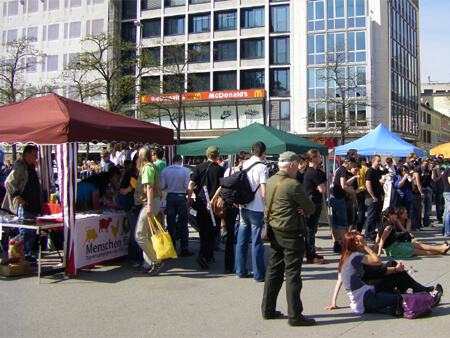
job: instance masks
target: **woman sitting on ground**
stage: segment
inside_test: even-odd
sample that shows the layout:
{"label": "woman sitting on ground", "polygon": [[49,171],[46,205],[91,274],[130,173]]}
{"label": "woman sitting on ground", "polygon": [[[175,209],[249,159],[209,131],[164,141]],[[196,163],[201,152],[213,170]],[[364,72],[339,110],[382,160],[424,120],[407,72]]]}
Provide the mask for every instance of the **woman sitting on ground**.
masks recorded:
{"label": "woman sitting on ground", "polygon": [[[342,284],[343,284],[351,301],[351,308],[353,313],[358,314],[362,314],[366,312],[379,312],[386,313],[398,316],[402,314],[402,299],[400,295],[391,293],[376,293],[376,288],[367,284],[363,281],[364,271],[364,265],[380,266],[382,263],[379,257],[368,246],[363,236],[357,231],[345,233],[342,245],[342,256],[339,263],[339,274],[333,298],[333,305],[325,309],[337,308],[335,300]],[[362,253],[363,249],[370,254],[367,256]]]}
{"label": "woman sitting on ground", "polygon": [[411,221],[408,216],[408,212],[406,208],[404,207],[399,207],[396,209],[397,213],[397,219],[395,223],[395,230],[398,238],[399,234],[406,234],[403,236],[409,236],[413,240],[414,236],[411,232]]}
{"label": "woman sitting on ground", "polygon": [[391,207],[383,211],[383,215],[386,220],[380,227],[376,238],[374,251],[379,243],[378,254],[380,257],[383,249],[387,256],[398,257],[424,256],[431,255],[438,255],[440,254],[445,255],[450,248],[450,247],[446,241],[441,247],[437,247],[423,244],[419,242],[412,242],[396,241],[397,237],[395,231],[395,224],[397,220],[397,212],[395,208]]}

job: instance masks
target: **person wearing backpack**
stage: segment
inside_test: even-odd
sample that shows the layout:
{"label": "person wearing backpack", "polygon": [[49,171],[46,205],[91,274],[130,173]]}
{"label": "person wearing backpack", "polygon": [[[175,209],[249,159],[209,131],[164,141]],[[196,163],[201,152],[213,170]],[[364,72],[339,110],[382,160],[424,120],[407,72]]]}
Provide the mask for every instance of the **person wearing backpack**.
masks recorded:
{"label": "person wearing backpack", "polygon": [[266,269],[264,259],[264,244],[261,239],[261,231],[263,222],[265,201],[266,184],[269,177],[269,171],[262,161],[265,159],[266,151],[266,145],[262,142],[255,142],[252,147],[252,157],[243,164],[243,170],[249,169],[247,173],[247,177],[253,192],[255,192],[253,201],[240,206],[240,222],[236,248],[236,274],[238,278],[252,277],[247,268],[247,263],[248,247],[251,235],[252,243],[252,259],[253,277],[256,282],[263,282],[265,279]]}

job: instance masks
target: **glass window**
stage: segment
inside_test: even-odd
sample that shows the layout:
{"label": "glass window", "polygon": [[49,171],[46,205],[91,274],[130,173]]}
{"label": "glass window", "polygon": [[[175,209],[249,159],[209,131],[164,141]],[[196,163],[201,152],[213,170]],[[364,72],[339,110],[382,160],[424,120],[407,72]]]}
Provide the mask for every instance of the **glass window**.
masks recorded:
{"label": "glass window", "polygon": [[70,25],[70,33],[69,37],[72,38],[77,38],[81,37],[81,21],[79,22],[71,22]]}
{"label": "glass window", "polygon": [[92,35],[97,35],[103,32],[104,30],[103,25],[104,27],[104,20],[102,19],[98,19],[96,20],[92,20]]}
{"label": "glass window", "polygon": [[245,70],[241,71],[240,84],[240,89],[264,89],[265,77],[265,73],[263,69],[257,70],[251,69],[253,70]]}
{"label": "glass window", "polygon": [[256,8],[251,8],[247,9],[247,8],[242,9],[241,16],[241,28],[245,28],[264,27],[265,23],[265,15],[264,7],[260,7]]}
{"label": "glass window", "polygon": [[37,71],[37,58],[35,57],[27,57],[27,64],[26,62],[27,68],[27,72],[29,73],[33,73]]}
{"label": "glass window", "polygon": [[72,7],[80,7],[82,3],[82,1],[80,0],[71,0],[70,5]]}
{"label": "glass window", "polygon": [[271,43],[270,50],[270,64],[290,64],[290,37],[278,37],[276,38],[271,38],[270,43]]}
{"label": "glass window", "polygon": [[[9,1],[8,4],[8,16],[11,16],[18,15],[18,5],[19,1],[15,0],[17,1]],[[5,2],[6,4],[6,1]]]}
{"label": "glass window", "polygon": [[264,54],[265,48],[264,38],[260,38],[262,39],[249,39],[241,40],[241,58],[244,59],[260,58],[264,58]]}
{"label": "glass window", "polygon": [[161,0],[141,0],[141,9],[143,10],[160,9],[161,7]]}
{"label": "glass window", "polygon": [[28,0],[27,5],[28,3],[28,13],[34,13],[38,12],[38,0]]}
{"label": "glass window", "polygon": [[308,4],[308,31],[312,31],[323,30],[325,29],[325,22],[324,18],[325,16],[324,5],[324,1],[322,0],[316,0],[314,1],[309,1]]}
{"label": "glass window", "polygon": [[183,65],[185,62],[185,45],[172,45],[168,46],[165,46],[163,50],[163,63],[166,65]]}
{"label": "glass window", "polygon": [[36,39],[37,42],[38,34],[38,27],[30,27],[28,28],[27,29],[27,36],[28,38],[32,38]]}
{"label": "glass window", "polygon": [[217,61],[225,61],[236,60],[237,58],[237,44],[236,40],[231,40],[229,41],[225,41],[215,42],[214,45],[215,54],[214,55],[214,60]]}
{"label": "glass window", "polygon": [[142,20],[143,28],[142,33],[142,37],[145,38],[156,37],[160,37],[161,35],[161,21],[160,17],[155,19],[147,20]]}
{"label": "glass window", "polygon": [[47,58],[47,70],[48,72],[53,71],[57,71],[58,69],[58,55],[48,55]]}
{"label": "glass window", "polygon": [[348,12],[348,26],[349,28],[358,27],[365,27],[365,0],[347,0],[348,2],[347,10]]}
{"label": "glass window", "polygon": [[121,34],[122,40],[125,42],[136,42],[136,28],[133,22],[124,22],[123,24],[122,22]]}
{"label": "glass window", "polygon": [[200,43],[190,44],[188,48],[189,48],[189,58],[190,62],[197,63],[210,62],[210,44],[209,42],[207,43]]}
{"label": "glass window", "polygon": [[172,75],[164,75],[163,80],[163,93],[169,94],[172,93],[184,93],[184,84],[185,86],[184,78],[184,74],[174,74]]}
{"label": "glass window", "polygon": [[274,128],[282,130],[286,132],[290,132],[290,101],[270,101],[270,126]]}
{"label": "glass window", "polygon": [[236,71],[227,71],[223,72],[215,72],[214,75],[214,83],[213,90],[215,91],[236,90],[237,88],[237,76]]}
{"label": "glass window", "polygon": [[137,0],[129,0],[125,1],[122,1],[122,19],[136,19],[137,15]]}
{"label": "glass window", "polygon": [[161,57],[160,52],[160,47],[153,47],[151,48],[143,48],[142,51],[143,60],[142,61],[144,67],[147,67],[156,66],[160,65],[160,61]]}
{"label": "glass window", "polygon": [[189,0],[189,3],[192,4],[198,4],[205,3],[209,3],[212,1],[210,0]]}
{"label": "glass window", "polygon": [[233,30],[237,28],[237,12],[235,9],[234,11],[220,12],[216,12],[215,15],[215,30],[221,31],[222,30]]}
{"label": "glass window", "polygon": [[308,65],[320,64],[324,64],[325,62],[325,35],[321,34],[316,34],[318,35],[309,35],[308,38]]}
{"label": "glass window", "polygon": [[206,92],[210,91],[210,73],[197,73],[193,74],[189,74],[188,77],[188,91],[191,92]]}
{"label": "glass window", "polygon": [[58,40],[59,38],[59,24],[48,25],[48,41]]}
{"label": "glass window", "polygon": [[185,33],[185,17],[183,16],[179,16],[175,17],[169,17],[165,18],[164,23],[164,30],[165,30],[164,34],[167,35],[181,35]]}
{"label": "glass window", "polygon": [[270,8],[270,32],[289,32],[290,30],[290,16],[289,5],[285,5],[281,6],[274,6]]}
{"label": "glass window", "polygon": [[196,33],[209,32],[211,28],[210,21],[211,18],[209,13],[204,13],[206,14],[198,14],[189,16],[189,33]]}
{"label": "glass window", "polygon": [[171,7],[182,6],[186,4],[186,0],[165,0],[164,3],[165,7]]}
{"label": "glass window", "polygon": [[275,96],[290,96],[290,69],[270,69],[270,95]]}

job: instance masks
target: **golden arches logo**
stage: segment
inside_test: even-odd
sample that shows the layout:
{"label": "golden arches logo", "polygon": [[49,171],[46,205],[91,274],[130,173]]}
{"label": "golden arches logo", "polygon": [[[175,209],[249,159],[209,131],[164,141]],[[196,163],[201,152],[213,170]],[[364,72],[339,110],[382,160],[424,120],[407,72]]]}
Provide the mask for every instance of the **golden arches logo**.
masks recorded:
{"label": "golden arches logo", "polygon": [[201,93],[195,93],[193,99],[194,100],[201,100]]}
{"label": "golden arches logo", "polygon": [[254,92],[254,96],[255,98],[258,97],[263,97],[263,94],[261,90],[255,90]]}

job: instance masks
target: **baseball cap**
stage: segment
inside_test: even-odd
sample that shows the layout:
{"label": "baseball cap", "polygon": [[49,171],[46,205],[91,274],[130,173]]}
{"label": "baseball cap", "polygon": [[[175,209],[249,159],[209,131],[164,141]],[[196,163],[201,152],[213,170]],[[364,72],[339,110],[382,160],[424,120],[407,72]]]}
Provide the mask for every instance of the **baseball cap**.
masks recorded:
{"label": "baseball cap", "polygon": [[206,152],[207,156],[214,158],[218,156],[220,151],[219,152],[219,148],[215,146],[212,146],[208,147]]}
{"label": "baseball cap", "polygon": [[345,158],[345,162],[349,163],[348,162],[356,163],[356,161],[354,157],[352,156],[348,156]]}
{"label": "baseball cap", "polygon": [[281,154],[280,153],[279,160],[277,161],[282,162],[289,162],[300,161],[300,159],[298,155],[294,152],[290,151],[288,151]]}

